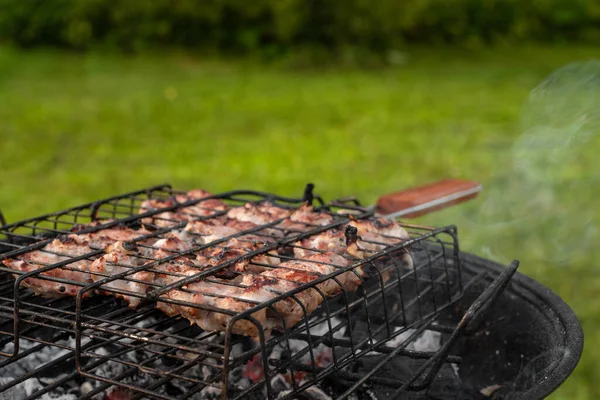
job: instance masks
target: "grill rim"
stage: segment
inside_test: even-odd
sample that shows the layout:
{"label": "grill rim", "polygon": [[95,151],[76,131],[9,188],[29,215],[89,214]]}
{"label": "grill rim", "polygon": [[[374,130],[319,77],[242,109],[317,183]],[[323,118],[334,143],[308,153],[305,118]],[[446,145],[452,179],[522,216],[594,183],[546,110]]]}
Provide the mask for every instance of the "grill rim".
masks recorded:
{"label": "grill rim", "polygon": [[[506,292],[515,292],[515,287],[527,294],[535,296],[537,310],[541,312],[544,305],[556,317],[563,332],[557,330],[551,334],[555,338],[561,338],[563,346],[567,351],[563,351],[559,361],[532,387],[518,395],[517,399],[544,399],[558,389],[570,376],[576,368],[583,352],[584,342],[584,333],[580,322],[575,313],[563,299],[546,286],[521,272],[516,271]],[[500,273],[506,266],[493,260],[484,258],[474,254],[460,251],[461,264],[465,265],[486,268],[492,270],[496,273]]]}

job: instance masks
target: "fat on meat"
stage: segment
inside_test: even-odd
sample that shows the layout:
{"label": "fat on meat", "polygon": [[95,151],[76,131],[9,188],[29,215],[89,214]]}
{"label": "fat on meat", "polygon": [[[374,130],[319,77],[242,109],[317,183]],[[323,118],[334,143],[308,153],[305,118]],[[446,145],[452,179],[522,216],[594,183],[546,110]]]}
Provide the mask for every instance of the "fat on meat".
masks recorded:
{"label": "fat on meat", "polygon": [[[103,249],[118,240],[132,240],[146,235],[150,232],[142,229],[136,230],[121,226],[116,226],[89,233],[73,233],[55,239],[44,247],[10,259],[2,260],[5,266],[16,271],[29,272],[86,255],[90,256],[81,260],[69,262],[62,266],[40,273],[40,277],[57,278],[78,283],[74,284],[57,282],[41,278],[26,278],[23,282],[23,286],[31,288],[36,294],[46,297],[76,296],[82,287],[93,282],[88,271],[92,262],[100,256],[96,251]],[[83,227],[94,227],[101,223],[93,223]],[[95,291],[87,291],[84,296],[92,295]]]}
{"label": "fat on meat", "polygon": [[[348,266],[348,260],[334,253],[312,254],[301,260],[294,260],[283,262],[275,268],[270,269],[258,275],[247,275],[243,277],[242,283],[250,287],[258,286],[278,295],[283,295],[301,286],[344,269]],[[361,282],[360,272],[349,270],[326,279],[312,287],[307,288],[292,296],[287,296],[273,305],[274,310],[270,311],[271,324],[275,329],[282,330],[284,326],[288,328],[293,326],[316,309],[326,298],[334,296],[344,290],[351,291],[355,290]]]}
{"label": "fat on meat", "polygon": [[[354,241],[348,244],[347,249],[348,253],[360,259],[367,258],[387,248],[402,243],[410,239],[408,232],[393,220],[379,219],[374,220],[353,220],[348,225],[357,228],[357,236]],[[404,265],[410,269],[414,268],[414,262],[411,253],[406,247],[396,252],[393,256],[398,258]],[[388,281],[394,273],[394,267],[389,265],[382,270],[384,280]]]}
{"label": "fat on meat", "polygon": [[[227,204],[219,199],[205,199],[193,205],[185,206],[177,208],[172,211],[165,211],[142,219],[142,223],[148,225],[153,225],[161,228],[174,226],[187,221],[192,221],[204,217],[215,215],[217,212],[227,210],[228,208]],[[151,211],[159,210],[163,208],[173,207],[179,204],[195,200],[200,200],[213,195],[210,193],[199,189],[195,189],[184,194],[175,195],[165,199],[149,199],[142,202],[137,213],[142,214]]]}
{"label": "fat on meat", "polygon": [[[92,282],[89,272],[90,259],[83,259],[78,261],[72,261],[61,267],[54,268],[39,274],[40,278],[26,278],[23,282],[23,286],[30,288],[38,295],[46,297],[76,296],[82,287]],[[84,256],[93,252],[86,243],[76,241],[70,236],[63,238],[57,238],[41,249],[29,252],[14,258],[3,260],[3,264],[10,269],[26,273],[59,263],[68,261],[76,257]],[[78,284],[65,283],[48,280],[48,278],[56,278],[70,281]],[[88,296],[94,294],[88,290],[84,295]],[[13,274],[17,279],[21,274]]]}
{"label": "fat on meat", "polygon": [[[225,331],[233,315],[243,312],[256,305],[272,298],[273,294],[261,287],[244,287],[228,281],[211,278],[192,282],[180,288],[173,289],[160,296],[157,307],[168,315],[180,315],[207,331]],[[171,284],[185,277],[192,276],[202,271],[194,261],[187,259],[178,259],[177,261],[164,264],[159,266],[158,282],[162,284]],[[238,319],[232,326],[232,333],[253,337],[257,337],[259,328],[248,319]],[[260,323],[260,329],[268,333],[269,329],[266,323],[266,310],[263,308],[250,315]]]}
{"label": "fat on meat", "polygon": [[203,265],[214,267],[233,260],[240,259],[230,268],[222,272],[223,276],[231,276],[236,275],[235,272],[240,273],[246,272],[251,273],[259,273],[269,268],[268,266],[276,266],[280,261],[279,257],[268,252],[253,256],[252,259],[245,257],[248,253],[262,249],[261,245],[253,242],[249,242],[236,239],[232,239],[227,242],[227,246],[210,248],[198,253],[196,261]]}
{"label": "fat on meat", "polygon": [[329,213],[315,211],[313,206],[308,204],[304,204],[291,213],[290,216],[277,225],[279,227],[289,233],[299,233],[308,231],[316,227],[329,225],[334,222],[334,218]]}
{"label": "fat on meat", "polygon": [[[114,278],[100,286],[100,291],[125,300],[131,308],[137,308],[144,297],[149,287],[153,282],[154,278],[154,273],[148,270],[141,270],[133,272],[141,266],[149,262],[137,245],[129,242],[118,241],[107,248],[107,253],[94,261],[90,267],[90,273],[91,279],[95,282],[108,278]],[[123,278],[114,279],[115,275],[126,274]]]}

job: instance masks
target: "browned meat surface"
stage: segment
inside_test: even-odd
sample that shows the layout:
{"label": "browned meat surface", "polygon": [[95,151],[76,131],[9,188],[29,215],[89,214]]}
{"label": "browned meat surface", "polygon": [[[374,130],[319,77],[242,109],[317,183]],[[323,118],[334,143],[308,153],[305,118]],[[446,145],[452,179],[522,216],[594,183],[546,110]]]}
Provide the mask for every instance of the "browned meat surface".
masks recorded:
{"label": "browned meat surface", "polygon": [[[33,271],[78,257],[103,249],[119,240],[132,240],[148,234],[149,232],[143,229],[137,230],[120,226],[116,226],[91,233],[75,233],[56,239],[41,249],[24,254],[11,259],[4,260],[3,263],[9,268],[24,272]],[[41,277],[53,277],[80,283],[81,285],[70,284],[33,278],[28,278],[22,283],[26,287],[30,287],[37,294],[47,297],[76,296],[81,287],[92,282],[89,272],[90,265],[99,255],[94,255],[81,260],[70,262],[63,266],[41,273]],[[98,223],[93,223],[88,226],[93,226]],[[93,292],[86,292],[87,296]]]}
{"label": "browned meat surface", "polygon": [[[347,259],[333,253],[309,255],[305,260],[288,261],[266,269],[259,274],[244,274],[241,280],[237,279],[230,281],[214,278],[203,280],[186,285],[180,289],[174,289],[160,297],[165,300],[156,306],[169,315],[179,314],[206,330],[225,330],[232,315],[245,311],[257,304],[264,302],[336,271],[348,265]],[[269,311],[262,309],[252,315],[261,325],[268,336],[270,328],[283,329],[284,324],[288,328],[293,326],[316,309],[327,298],[333,296],[343,290],[355,290],[360,283],[359,275],[351,270],[337,275],[335,280],[329,279],[317,284],[315,288],[308,288],[291,297],[285,298],[278,302]],[[157,274],[156,282],[163,285],[173,283],[185,277],[196,274],[202,270],[197,261],[186,259],[179,259],[173,262],[159,266],[162,273]],[[256,337],[258,328],[249,320],[238,320],[233,327],[233,333]]]}
{"label": "browned meat surface", "polygon": [[232,208],[227,214],[228,218],[246,222],[251,222],[257,225],[262,225],[267,224],[276,220],[272,215],[264,211],[263,211],[253,204],[247,203],[246,205]]}
{"label": "browned meat surface", "polygon": [[[291,246],[252,256],[275,242],[315,228],[328,226],[336,221],[330,214],[316,211],[307,203],[292,211],[266,202],[230,208],[219,199],[207,199],[193,205],[162,212],[142,220],[151,229],[186,222],[184,227],[140,241],[141,236],[153,236],[152,230],[138,230],[117,226],[86,234],[73,233],[54,241],[43,248],[3,262],[7,267],[19,272],[26,272],[88,254],[96,249],[104,249],[104,253],[41,273],[42,277],[65,279],[71,283],[53,282],[37,278],[28,278],[23,284],[43,296],[75,296],[83,285],[104,281],[97,291],[123,299],[133,308],[137,308],[150,290],[172,284],[176,287],[161,295],[156,307],[169,315],[179,315],[208,331],[224,331],[234,316],[275,297],[284,296],[272,306],[260,309],[252,314],[267,335],[274,329],[290,328],[308,317],[323,301],[344,291],[354,291],[362,282],[363,268],[348,268],[355,262],[409,239],[408,233],[395,222],[384,220],[352,220],[347,224],[356,228],[356,234],[348,240],[343,225],[297,241]],[[210,193],[198,189],[163,200],[147,200],[139,207],[141,213],[208,197]],[[233,333],[254,337],[258,336],[258,327],[248,320],[240,319],[233,324]],[[209,219],[198,218],[227,210],[224,215]],[[314,284],[293,295],[285,295],[301,286]],[[196,277],[200,272],[214,269],[210,276]],[[190,277],[197,279],[182,286],[181,280]],[[411,263],[410,255],[399,254]],[[264,224],[274,225],[263,229]]]}
{"label": "browned meat surface", "polygon": [[[68,262],[65,266],[40,273],[40,276],[47,279],[27,278],[23,281],[23,286],[31,288],[35,293],[44,297],[76,296],[81,287],[92,282],[89,272],[90,259],[82,259],[84,260]],[[62,262],[68,261],[75,257],[86,255],[93,251],[85,242],[77,242],[71,236],[61,239],[56,239],[41,249],[27,253],[12,259],[7,259],[2,261],[5,266],[16,271],[27,272],[33,271]],[[81,284],[80,285],[51,281],[46,278],[57,278]],[[13,274],[16,278],[21,274]]]}
{"label": "browned meat surface", "polygon": [[[140,229],[136,230],[122,226],[113,226],[115,227],[105,228],[96,232],[79,234],[81,233],[68,235],[74,240],[79,243],[86,244],[95,249],[103,249],[108,246],[113,244],[117,241],[130,241],[151,234],[151,232],[145,229]],[[150,239],[151,242],[154,239]]]}
{"label": "browned meat surface", "polygon": [[176,235],[168,235],[168,237],[158,240],[151,246],[146,247],[143,252],[149,259],[156,260],[161,260],[178,256],[185,252],[189,252],[194,246],[194,244],[182,239]]}
{"label": "browned meat surface", "polygon": [[156,241],[150,245],[146,243],[138,245],[126,242],[117,242],[106,249],[106,254],[94,262],[91,267],[91,278],[96,281],[124,273],[128,274],[122,278],[105,283],[102,287],[104,293],[125,299],[131,308],[136,308],[140,303],[155,279],[156,266],[150,266],[137,272],[131,272],[146,264],[150,264],[157,260],[162,260],[175,257],[191,249],[191,245],[173,236],[170,236]]}
{"label": "browned meat surface", "polygon": [[404,229],[398,224],[395,221],[383,219],[377,219],[373,220],[354,220],[347,224],[358,228],[358,235],[362,237],[366,240],[369,238],[375,241],[388,245],[397,243],[402,240],[408,240],[409,236],[405,229]]}
{"label": "browned meat surface", "polygon": [[[343,254],[347,253],[357,258],[363,259],[383,250],[387,247],[393,246],[401,243],[409,238],[407,232],[395,222],[391,221],[381,221],[377,222],[360,220],[351,222],[347,225],[353,226],[357,228],[357,235],[356,240],[346,244],[347,240],[344,230],[330,230],[302,240],[295,243],[294,254],[297,257],[301,257],[318,252],[330,251],[339,254]],[[382,229],[379,229],[378,224],[381,224]]]}
{"label": "browned meat surface", "polygon": [[[275,295],[260,287],[247,287],[239,286],[229,281],[212,278],[208,280],[203,280],[191,283],[179,289],[173,289],[160,297],[163,301],[158,301],[157,308],[170,315],[180,315],[207,331],[225,331],[232,315],[245,311],[260,303],[270,299]],[[196,274],[201,270],[192,260],[181,259],[158,267],[163,272],[157,275],[157,282],[164,284],[169,284],[180,280],[184,277]],[[242,319],[234,322],[232,333],[254,337],[258,336],[258,327],[248,320]],[[262,309],[252,314],[252,317],[259,321],[264,329],[266,320],[266,310]]]}
{"label": "browned meat surface", "polygon": [[303,257],[320,252],[333,252],[340,255],[345,253],[347,248],[346,245],[346,238],[343,231],[327,231],[322,233],[302,240],[295,243],[294,254],[297,257]]}
{"label": "browned meat surface", "polygon": [[[247,240],[252,237],[254,241],[263,242],[270,242],[277,239],[284,237],[284,232],[280,229],[274,227],[272,228],[255,229],[260,226],[255,223],[248,221],[242,221],[235,219],[227,219],[224,223],[225,226],[233,228],[239,231],[247,231],[254,230],[253,233],[248,233],[244,234],[244,238]],[[277,221],[274,219],[272,222]]]}
{"label": "browned meat surface", "polygon": [[[93,281],[99,281],[108,278],[113,278],[113,280],[103,284],[100,289],[103,293],[112,295],[116,297],[126,300],[131,308],[136,308],[140,303],[154,279],[154,273],[144,270],[132,273],[133,270],[148,262],[138,247],[132,243],[118,241],[114,245],[107,247],[107,254],[95,260],[90,267],[90,276]],[[119,279],[114,279],[115,276],[126,272],[127,275]]]}
{"label": "browned meat surface", "polygon": [[[330,252],[322,254],[312,254],[301,260],[284,261],[275,268],[269,269],[259,275],[247,275],[243,277],[242,283],[248,286],[261,287],[275,294],[281,295],[293,290],[304,284],[310,283],[343,268],[349,264],[345,258]],[[337,294],[343,290],[354,291],[360,283],[359,273],[352,271],[340,273],[333,279],[327,279],[313,287],[307,288],[292,296],[286,297],[273,305],[276,312],[270,313],[272,317],[271,322],[276,329],[290,328],[314,311],[320,304],[328,298]]]}
{"label": "browned meat surface", "polygon": [[[248,253],[263,248],[260,244],[249,242],[238,241],[237,239],[232,239],[227,242],[227,247],[215,247],[204,250],[198,254],[196,261],[202,265],[211,266],[216,266],[242,257]],[[251,260],[248,258],[239,260],[231,267],[221,272],[223,277],[232,277],[237,275],[232,271],[240,272],[260,273],[269,267],[264,265],[273,266],[279,264],[279,258],[269,253],[256,255]]]}
{"label": "browned meat surface", "polygon": [[[192,221],[204,216],[210,216],[215,214],[228,208],[227,204],[218,199],[207,199],[192,205],[180,207],[172,211],[167,211],[142,219],[142,223],[149,225],[154,225],[160,227],[167,227],[174,226],[184,221]],[[174,206],[178,204],[201,199],[211,196],[211,193],[197,189],[188,192],[184,195],[176,195],[164,200],[160,199],[150,199],[142,202],[138,211],[141,214],[146,212]]]}
{"label": "browned meat surface", "polygon": [[[222,239],[231,238],[231,239],[218,243],[217,246],[224,246],[233,247],[234,243],[238,246],[247,247],[250,244],[256,244],[263,245],[274,242],[278,236],[282,236],[282,232],[274,229],[264,228],[251,233],[244,233],[242,232],[258,228],[256,224],[246,221],[241,221],[234,219],[226,219],[215,221],[197,221],[189,222],[184,229],[177,235],[183,240],[199,244],[209,244]],[[219,222],[224,222],[224,225],[216,224]],[[244,246],[244,242],[248,244]]]}
{"label": "browned meat surface", "polygon": [[200,244],[207,244],[236,234],[240,231],[234,227],[231,227],[214,223],[214,221],[193,221],[188,223],[182,232],[181,238],[188,241]]}
{"label": "browned meat surface", "polygon": [[291,210],[276,206],[268,202],[262,202],[256,206],[260,212],[264,212],[268,214],[273,218],[277,220],[289,217],[292,213],[292,210]]}
{"label": "browned meat surface", "polygon": [[305,232],[316,227],[329,225],[335,221],[332,216],[326,213],[320,212],[316,212],[312,206],[305,204],[291,213],[289,217],[277,226],[292,234],[296,233]]}
{"label": "browned meat surface", "polygon": [[[355,220],[349,223],[349,225],[356,227],[358,231],[358,240],[352,243],[348,244],[348,252],[358,258],[367,258],[381,251],[387,247],[397,245],[409,239],[408,232],[394,221],[383,219],[377,219],[375,220]],[[400,258],[404,264],[410,268],[413,268],[413,261],[411,256],[407,249],[402,249],[396,256]]]}

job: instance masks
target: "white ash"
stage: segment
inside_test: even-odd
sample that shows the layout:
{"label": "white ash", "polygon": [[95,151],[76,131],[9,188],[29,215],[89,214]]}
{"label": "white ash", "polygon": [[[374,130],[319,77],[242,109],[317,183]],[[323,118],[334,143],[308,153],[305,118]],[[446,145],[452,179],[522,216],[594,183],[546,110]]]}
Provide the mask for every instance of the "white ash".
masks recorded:
{"label": "white ash", "polygon": [[241,390],[245,390],[251,386],[252,382],[248,378],[244,377],[234,382],[237,382],[237,388]]}
{"label": "white ash", "polygon": [[230,353],[231,357],[234,358],[242,354],[243,352],[243,347],[242,343],[237,343],[231,348]]}
{"label": "white ash", "polygon": [[[425,330],[405,348],[411,350],[427,352],[434,352],[441,348],[441,334],[442,333],[430,330]],[[385,343],[386,346],[395,348],[403,344],[417,330],[413,329],[409,329],[396,337]],[[395,329],[395,333],[403,328],[398,327]],[[375,351],[373,354],[377,354]]]}
{"label": "white ash", "polygon": [[[31,353],[26,356],[16,360],[0,370],[0,381],[2,385],[9,384],[18,378],[29,373],[37,368],[49,363],[62,356],[68,354],[71,350],[53,346],[45,346],[40,349]],[[48,375],[41,377],[32,377],[16,385],[9,388],[0,394],[0,400],[24,398],[41,389],[67,376],[65,371],[61,372],[59,368],[51,368],[47,371]],[[56,390],[52,393],[45,394],[39,398],[47,400],[52,399],[68,400],[77,398],[75,393],[78,389],[74,381]],[[40,344],[26,339],[20,339],[20,352],[24,352]],[[58,341],[57,344],[69,347],[74,349],[75,342],[73,338],[68,338],[70,339]],[[3,346],[2,351],[12,353],[14,349],[14,343],[10,342]]]}
{"label": "white ash", "polygon": [[197,396],[192,397],[192,399],[196,400],[213,399],[219,399],[221,395],[221,389],[219,388],[214,387],[210,386],[207,386],[199,392]]}
{"label": "white ash", "polygon": [[92,391],[94,388],[94,386],[88,381],[86,381],[82,383],[80,387],[80,391],[82,395],[85,395]]}
{"label": "white ash", "polygon": [[[70,351],[59,347],[49,346],[44,346],[43,348],[15,361],[8,366],[2,369],[0,376],[5,377],[19,377],[30,372],[32,370],[50,362],[68,353]],[[20,352],[26,351],[39,344],[25,339],[20,339]],[[67,340],[62,340],[57,342],[57,344],[74,348],[75,344],[75,340],[72,337]],[[3,352],[13,353],[14,348],[13,342],[8,342],[2,349]]]}
{"label": "white ash", "polygon": [[450,365],[454,372],[457,377],[459,376],[459,369],[460,369],[459,365],[452,363]]}
{"label": "white ash", "polygon": [[[26,398],[35,392],[45,387],[45,385],[41,383],[39,379],[31,378],[16,385],[1,393],[0,394],[0,400],[10,400]],[[77,395],[67,393],[53,394],[47,393],[38,398],[41,400],[77,400]],[[3,385],[13,382],[14,378],[0,377],[0,384]]]}
{"label": "white ash", "polygon": [[156,325],[158,321],[155,317],[151,316],[149,317],[144,318],[136,323],[135,322],[135,326],[142,329],[151,329]]}
{"label": "white ash", "polygon": [[[341,324],[342,324],[342,320],[336,317],[332,317],[330,320],[330,325],[326,320],[310,329],[310,334],[318,336],[328,335],[329,331],[329,324],[333,330]],[[333,338],[343,338],[346,332],[346,327],[345,325],[333,333]]]}
{"label": "white ash", "polygon": [[[333,399],[317,386],[311,386],[302,392],[303,396],[301,397],[311,400],[331,400]],[[278,397],[276,397],[280,399],[285,397],[292,393],[292,389],[288,389],[279,393]]]}
{"label": "white ash", "polygon": [[[308,348],[309,347],[309,343],[303,340],[295,339],[290,339],[289,341],[285,341],[275,346],[270,355],[269,358],[279,360],[283,352],[290,351],[292,352],[292,356]],[[317,336],[323,336],[329,334],[329,325],[326,320],[324,322],[310,329],[311,334]],[[313,348],[313,354],[316,358],[318,354],[331,351],[331,347],[327,346],[324,344],[320,344]],[[345,334],[346,328],[345,326],[333,333],[333,338],[338,339],[343,338]],[[302,363],[309,364],[311,361],[310,352],[307,352],[297,361]],[[333,329],[343,322],[335,317],[331,317],[331,325]]]}
{"label": "white ash", "polygon": [[281,394],[277,397],[283,397],[282,393],[284,393],[289,392],[292,388],[291,384],[288,382],[284,375],[280,374],[275,375],[271,380],[271,387],[275,392],[279,392]]}
{"label": "white ash", "polygon": [[331,400],[333,399],[317,386],[312,386],[310,387],[304,391],[305,397],[308,397],[309,399],[316,400]]}

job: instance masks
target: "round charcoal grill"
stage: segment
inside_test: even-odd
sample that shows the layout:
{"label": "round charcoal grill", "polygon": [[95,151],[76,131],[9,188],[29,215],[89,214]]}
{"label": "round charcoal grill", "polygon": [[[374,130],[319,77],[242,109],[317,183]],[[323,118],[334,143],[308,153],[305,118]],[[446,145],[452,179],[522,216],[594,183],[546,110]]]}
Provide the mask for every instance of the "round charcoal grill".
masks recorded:
{"label": "round charcoal grill", "polygon": [[[459,370],[460,377],[466,385],[479,388],[492,387],[499,384],[498,390],[493,393],[493,398],[504,399],[543,399],[556,389],[567,379],[578,363],[583,349],[583,333],[578,319],[566,303],[549,289],[531,278],[517,272],[512,278],[509,285],[484,320],[473,334],[462,337],[458,342],[455,352],[462,355],[463,361]],[[492,261],[469,254],[462,253],[466,274],[484,270],[490,271],[490,278],[500,273],[505,267]],[[481,291],[480,287],[465,292],[464,298],[460,304],[470,304]],[[459,315],[465,308],[461,307],[454,316]]]}
{"label": "round charcoal grill", "polygon": [[[112,399],[165,398],[294,398],[312,400],[401,398],[431,400],[459,399],[543,399],[561,385],[576,367],[583,348],[583,331],[573,311],[551,290],[517,271],[517,260],[507,266],[460,251],[455,227],[435,229],[412,225],[427,232],[415,239],[411,249],[414,264],[413,271],[383,284],[381,271],[354,292],[327,302],[312,316],[330,327],[319,333],[317,324],[303,332],[302,324],[256,346],[243,338],[205,332],[183,319],[167,318],[148,302],[133,310],[115,298],[101,297],[83,301],[75,308],[73,298],[43,299],[14,283],[10,269],[4,268],[0,280],[0,398]],[[13,252],[26,251],[41,239],[50,238],[99,217],[125,221],[130,227],[140,222],[136,214],[140,200],[176,193],[168,186],[157,186],[9,225],[0,228],[0,261]],[[351,197],[328,203],[333,207],[365,213],[376,208],[379,215],[415,216],[472,198],[481,188],[466,181],[446,181],[380,198],[377,207],[364,208]],[[404,247],[392,246],[383,258],[374,258],[371,265],[389,265]],[[287,343],[290,354],[274,357],[276,347],[266,347],[276,342]],[[312,194],[313,185],[308,185],[301,200],[281,199],[295,203],[320,199]],[[294,354],[311,353],[311,364],[291,356],[293,343],[301,343]],[[402,331],[390,331],[390,322],[402,315]],[[334,324],[351,331],[347,336],[334,336]],[[283,373],[292,375],[293,387],[283,381]],[[339,359],[322,364],[323,353]],[[356,234],[346,229],[346,240],[356,240]],[[179,209],[177,204],[170,204],[170,212]],[[162,208],[153,213],[165,217]],[[295,372],[304,380],[296,383]],[[342,367],[332,370],[332,362]]]}

